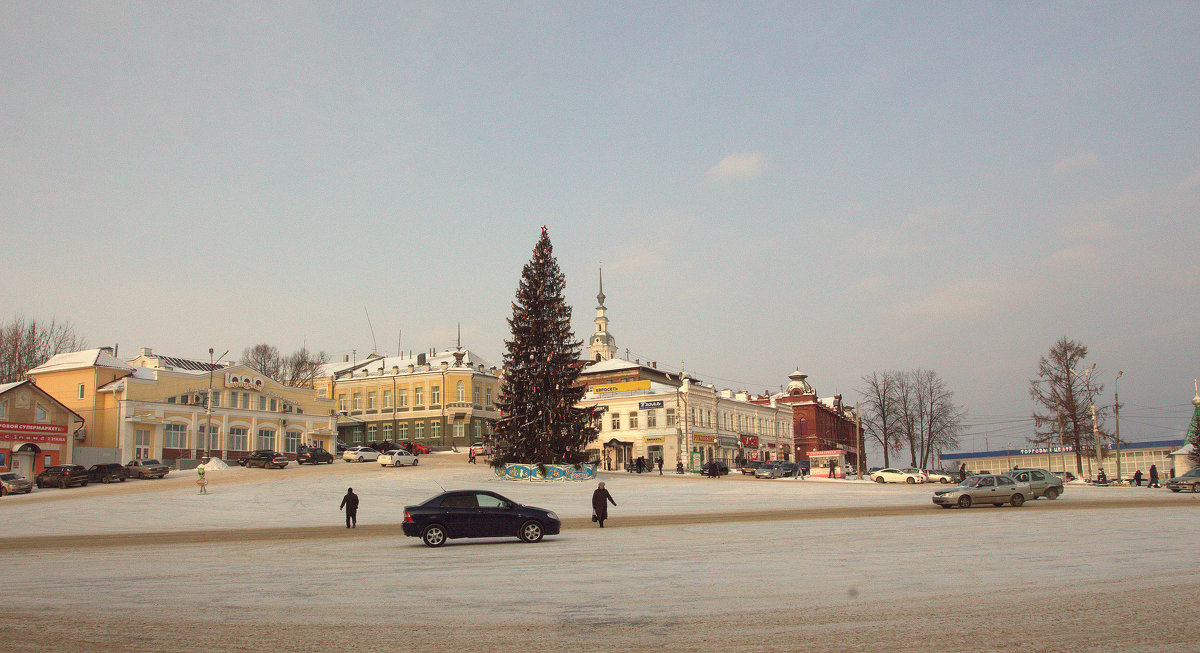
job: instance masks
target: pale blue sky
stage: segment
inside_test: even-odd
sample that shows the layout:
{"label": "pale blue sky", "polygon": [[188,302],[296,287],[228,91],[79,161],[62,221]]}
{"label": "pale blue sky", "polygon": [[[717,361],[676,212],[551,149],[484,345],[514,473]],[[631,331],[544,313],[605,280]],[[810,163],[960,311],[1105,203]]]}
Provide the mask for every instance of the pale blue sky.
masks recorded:
{"label": "pale blue sky", "polygon": [[1171,438],[1184,428],[1200,363],[1200,265],[1194,232],[1200,207],[1200,5],[1185,3],[630,3],[129,4],[0,4],[0,213],[5,240],[0,301],[4,313],[71,320],[88,342],[195,357],[267,341],[289,352],[304,343],[337,356],[373,347],[363,308],[368,306],[380,349],[395,352],[398,328],[406,350],[450,347],[460,321],[465,345],[499,361],[517,279],[543,224],[550,227],[580,339],[591,333],[597,268],[603,260],[612,332],[631,355],[749,391],[775,390],[798,365],[823,396],[840,391],[853,404],[864,373],[919,366],[939,371],[972,415],[964,447],[1021,439],[1020,428],[987,423],[1029,416],[1027,385],[1039,357],[1063,334],[1087,343],[1111,394],[1116,369],[1124,369],[1122,434],[1137,440]]}

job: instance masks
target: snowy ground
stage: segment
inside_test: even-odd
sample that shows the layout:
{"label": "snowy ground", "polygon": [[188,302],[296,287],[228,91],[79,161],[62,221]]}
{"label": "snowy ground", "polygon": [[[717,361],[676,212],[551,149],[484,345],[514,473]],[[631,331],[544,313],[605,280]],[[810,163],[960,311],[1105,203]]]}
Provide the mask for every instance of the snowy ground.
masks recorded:
{"label": "snowy ground", "polygon": [[[425,455],[417,468],[384,469],[369,463],[269,470],[236,468],[209,472],[209,495],[198,496],[193,473],[172,473],[169,478],[0,498],[0,564],[5,571],[7,604],[0,614],[0,645],[9,650],[187,650],[293,650],[555,650],[580,647],[598,650],[1023,650],[1192,650],[1200,631],[1189,608],[1199,576],[1194,560],[1200,497],[1142,488],[1094,488],[1072,484],[1062,499],[1014,507],[941,510],[930,504],[931,487],[835,481],[601,474],[617,502],[609,529],[595,529],[588,519],[593,483],[502,482],[484,465],[466,465],[463,455]],[[403,507],[440,492],[439,487],[492,489],[524,503],[553,509],[565,519],[563,533],[533,546],[510,540],[455,540],[436,551],[396,534]],[[345,530],[337,506],[348,485],[362,496],[359,529]]]}

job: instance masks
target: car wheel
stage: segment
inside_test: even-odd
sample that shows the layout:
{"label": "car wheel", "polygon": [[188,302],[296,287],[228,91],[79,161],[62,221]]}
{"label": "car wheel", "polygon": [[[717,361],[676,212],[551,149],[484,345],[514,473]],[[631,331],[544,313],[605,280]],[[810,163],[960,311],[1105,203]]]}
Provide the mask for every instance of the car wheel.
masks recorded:
{"label": "car wheel", "polygon": [[522,541],[532,543],[540,541],[543,536],[543,529],[541,523],[535,520],[529,520],[522,525],[519,536]]}
{"label": "car wheel", "polygon": [[1200,493],[1200,482],[1192,484],[1192,492],[1195,493]]}
{"label": "car wheel", "polygon": [[81,487],[84,487],[88,485],[90,481],[86,480],[81,483]]}
{"label": "car wheel", "polygon": [[946,478],[942,478],[940,482],[944,484],[948,484],[950,483],[950,479]]}
{"label": "car wheel", "polygon": [[35,482],[36,486],[40,489],[44,489],[44,484],[39,480]]}
{"label": "car wheel", "polygon": [[396,460],[393,464],[393,466],[398,468],[399,466],[400,468],[401,464],[399,460]]}
{"label": "car wheel", "polygon": [[1025,500],[1024,496],[1019,493],[1013,495],[1010,499],[1010,504],[1014,507],[1020,507],[1024,504]]}
{"label": "car wheel", "polygon": [[429,547],[438,547],[442,545],[447,538],[444,528],[441,525],[435,524],[426,527],[422,534],[422,541]]}
{"label": "car wheel", "polygon": [[124,483],[127,477],[120,477],[118,481]]}
{"label": "car wheel", "polygon": [[876,476],[873,480],[877,483],[885,483],[884,477],[880,476]]}
{"label": "car wheel", "polygon": [[419,458],[414,458],[412,465],[415,466],[419,463]]}
{"label": "car wheel", "polygon": [[939,504],[940,507],[945,509],[949,509],[951,506],[947,504]]}
{"label": "car wheel", "polygon": [[60,489],[66,489],[68,486],[67,481],[64,477],[64,479],[60,479],[60,481],[59,485]]}
{"label": "car wheel", "polygon": [[1049,500],[1055,500],[1059,495],[1059,490],[1056,488],[1049,488],[1046,492],[1044,496]]}
{"label": "car wheel", "polygon": [[1171,491],[1176,493],[1180,492],[1180,489],[1178,488],[1169,488]]}
{"label": "car wheel", "polygon": [[139,472],[138,477],[140,479],[145,480],[147,477],[145,473],[146,472]]}
{"label": "car wheel", "polygon": [[961,508],[969,508],[972,504],[972,498],[968,495],[964,495],[959,498],[957,505]]}
{"label": "car wheel", "polygon": [[357,459],[357,462],[361,463],[364,462],[364,458],[361,456],[360,455]]}
{"label": "car wheel", "polygon": [[906,483],[909,484],[915,484],[916,480],[911,476],[906,478]]}
{"label": "car wheel", "polygon": [[0,497],[6,496],[7,492],[3,486],[0,486]]}

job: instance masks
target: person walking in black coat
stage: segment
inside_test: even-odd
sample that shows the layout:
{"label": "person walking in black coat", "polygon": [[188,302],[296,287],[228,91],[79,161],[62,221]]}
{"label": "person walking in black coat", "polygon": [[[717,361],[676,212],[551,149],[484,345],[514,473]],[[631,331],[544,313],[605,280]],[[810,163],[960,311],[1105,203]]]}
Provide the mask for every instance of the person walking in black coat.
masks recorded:
{"label": "person walking in black coat", "polygon": [[657,464],[658,471],[660,476],[662,475],[663,463],[663,459],[660,455],[660,457],[658,457],[656,462]]}
{"label": "person walking in black coat", "polygon": [[1147,488],[1156,487],[1160,488],[1158,473],[1156,465],[1151,465],[1149,472],[1149,480]]}
{"label": "person walking in black coat", "polygon": [[610,501],[614,506],[617,505],[611,495],[605,488],[605,484],[600,482],[592,497],[593,517],[593,521],[598,522],[600,528],[604,528],[604,523],[608,516],[607,509],[607,505]]}
{"label": "person walking in black coat", "polygon": [[339,509],[344,509],[346,514],[346,528],[356,528],[356,516],[359,503],[359,496],[354,493],[352,488],[348,488],[347,493],[343,498]]}
{"label": "person walking in black coat", "polygon": [[965,481],[967,476],[966,471],[965,462],[960,464],[959,469],[959,482]]}
{"label": "person walking in black coat", "polygon": [[1133,484],[1137,487],[1141,487],[1142,477],[1142,473],[1140,469],[1138,469],[1133,476],[1132,481],[1133,479]]}

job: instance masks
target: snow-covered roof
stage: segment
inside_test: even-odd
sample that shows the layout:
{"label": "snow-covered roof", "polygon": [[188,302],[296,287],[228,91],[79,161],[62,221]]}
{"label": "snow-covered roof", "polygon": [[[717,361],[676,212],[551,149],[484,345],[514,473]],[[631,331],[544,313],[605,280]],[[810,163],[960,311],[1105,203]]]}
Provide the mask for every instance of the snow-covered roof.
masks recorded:
{"label": "snow-covered roof", "polygon": [[28,381],[19,381],[15,382],[0,384],[0,394],[8,391]]}
{"label": "snow-covered roof", "polygon": [[34,374],[93,367],[101,367],[126,371],[133,371],[135,368],[119,360],[106,350],[98,348],[73,352],[56,354],[44,363],[30,370],[29,374]]}
{"label": "snow-covered roof", "polygon": [[612,358],[608,360],[595,363],[584,368],[583,372],[589,374],[632,369],[636,369],[642,367],[639,363],[618,358]]}
{"label": "snow-covered roof", "polygon": [[[384,375],[391,374],[392,368],[398,368],[401,374],[408,373],[408,365],[413,365],[418,371],[422,371],[418,362],[418,356],[424,356],[424,364],[429,365],[432,370],[438,370],[444,361],[453,370],[457,361],[454,349],[433,354],[421,353],[422,354],[375,357],[353,363],[346,362],[330,363],[321,366],[318,376],[325,377],[346,372],[363,370],[376,374],[381,367]],[[461,350],[463,367],[476,368],[482,366],[486,371],[493,367],[493,363],[470,350]]]}

